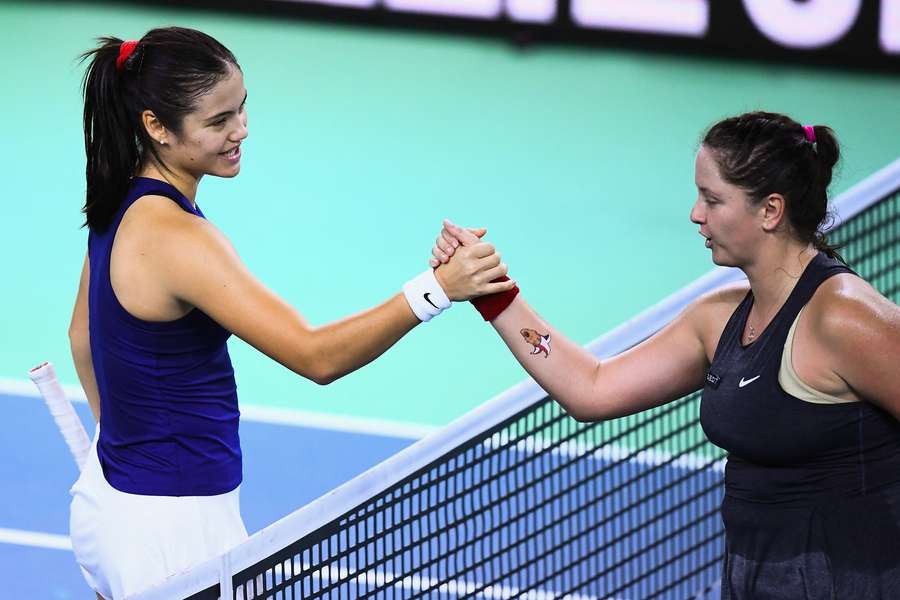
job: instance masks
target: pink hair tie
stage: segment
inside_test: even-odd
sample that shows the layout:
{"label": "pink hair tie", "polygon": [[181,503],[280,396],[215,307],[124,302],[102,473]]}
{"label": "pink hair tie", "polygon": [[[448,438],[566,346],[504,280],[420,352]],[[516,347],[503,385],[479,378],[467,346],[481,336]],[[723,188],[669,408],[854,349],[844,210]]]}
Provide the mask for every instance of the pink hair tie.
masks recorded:
{"label": "pink hair tie", "polygon": [[816,137],[814,129],[814,126],[808,125],[804,125],[803,127],[805,134],[806,139],[809,143],[816,144]]}
{"label": "pink hair tie", "polygon": [[118,72],[122,72],[126,61],[131,55],[138,44],[138,40],[128,40],[121,43],[119,50],[119,54],[116,61],[116,68]]}

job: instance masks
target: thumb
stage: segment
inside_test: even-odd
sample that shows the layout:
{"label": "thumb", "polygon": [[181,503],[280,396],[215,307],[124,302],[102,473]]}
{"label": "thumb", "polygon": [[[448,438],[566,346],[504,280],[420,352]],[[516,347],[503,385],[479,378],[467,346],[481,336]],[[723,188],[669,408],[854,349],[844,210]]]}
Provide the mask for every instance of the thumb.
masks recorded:
{"label": "thumb", "polygon": [[461,228],[450,221],[445,219],[443,223],[445,229],[458,240],[459,240],[462,245],[471,245],[479,242],[479,236],[466,229]]}
{"label": "thumb", "polygon": [[473,234],[479,238],[482,238],[487,233],[487,229],[485,228],[468,228],[468,231],[472,232]]}

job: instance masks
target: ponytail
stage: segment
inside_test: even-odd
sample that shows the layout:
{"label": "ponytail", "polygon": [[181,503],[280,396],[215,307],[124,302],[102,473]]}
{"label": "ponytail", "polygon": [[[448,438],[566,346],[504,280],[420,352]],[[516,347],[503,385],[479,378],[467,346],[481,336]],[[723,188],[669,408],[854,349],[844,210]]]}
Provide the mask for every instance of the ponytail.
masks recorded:
{"label": "ponytail", "polygon": [[834,215],[826,208],[827,192],[832,180],[834,168],[840,157],[839,145],[832,129],[826,126],[804,126],[811,131],[812,140],[808,140],[812,147],[813,154],[811,170],[810,193],[815,197],[821,197],[821,201],[795,207],[795,213],[799,213],[801,208],[809,210],[810,207],[815,207],[814,214],[803,219],[803,215],[795,215],[795,220],[801,222],[805,220],[810,223],[804,229],[811,232],[811,242],[815,248],[830,257],[847,263],[838,252],[840,244],[834,245],[830,243],[824,230],[830,227],[834,220]]}
{"label": "ponytail", "polygon": [[142,113],[149,109],[161,124],[176,136],[181,133],[184,117],[196,109],[199,98],[210,90],[234,68],[240,68],[233,54],[215,39],[197,30],[167,26],[149,31],[140,40],[127,42],[115,37],[98,38],[98,47],[81,55],[81,61],[89,60],[83,83],[84,109],[83,121],[86,158],[86,196],[83,210],[88,228],[101,233],[110,226],[125,197],[131,179],[146,161],[151,160],[166,168],[152,139],[143,124]]}
{"label": "ponytail", "polygon": [[99,38],[100,46],[81,55],[81,61],[91,59],[83,81],[84,111],[83,121],[86,158],[86,197],[83,209],[86,219],[86,225],[97,231],[103,231],[109,226],[127,192],[128,184],[138,165],[140,158],[139,142],[140,136],[138,115],[129,114],[122,78],[125,74],[117,69],[117,61],[123,41],[114,37]]}

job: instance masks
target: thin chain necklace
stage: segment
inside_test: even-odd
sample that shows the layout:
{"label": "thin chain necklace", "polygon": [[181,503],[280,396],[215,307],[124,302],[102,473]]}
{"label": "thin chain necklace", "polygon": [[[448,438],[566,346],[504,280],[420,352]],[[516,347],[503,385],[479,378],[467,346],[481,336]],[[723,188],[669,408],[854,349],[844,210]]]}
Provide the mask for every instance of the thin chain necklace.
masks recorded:
{"label": "thin chain necklace", "polygon": [[[787,286],[787,293],[782,292],[779,296],[783,299],[776,303],[776,312],[784,303],[799,279],[799,278],[792,283],[793,284]],[[747,335],[747,343],[752,342],[756,337],[756,331],[753,325],[750,321],[750,315],[748,314],[747,324],[749,331]],[[765,319],[761,319],[761,322],[766,322]]]}
{"label": "thin chain necklace", "polygon": [[[784,304],[805,270],[809,265],[813,257],[805,263],[800,270],[799,274],[795,277],[791,276],[793,281],[786,286],[787,292],[786,294],[784,290],[779,295],[782,299],[781,301],[776,303],[776,312]],[[750,321],[750,316],[748,312],[747,325],[749,329],[747,336],[747,343],[753,342],[756,337],[756,331],[753,325]],[[761,320],[761,322],[765,322],[765,320]]]}

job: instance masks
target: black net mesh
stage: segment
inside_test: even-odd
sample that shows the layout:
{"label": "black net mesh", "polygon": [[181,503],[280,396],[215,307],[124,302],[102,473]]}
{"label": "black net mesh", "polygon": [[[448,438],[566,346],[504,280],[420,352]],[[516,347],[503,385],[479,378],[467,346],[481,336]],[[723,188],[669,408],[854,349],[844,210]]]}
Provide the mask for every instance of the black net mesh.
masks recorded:
{"label": "black net mesh", "polygon": [[[566,416],[549,397],[452,451],[434,463],[374,497],[362,501],[356,509],[234,576],[235,599],[354,598],[579,598],[692,598],[718,577],[724,540],[718,506],[721,498],[724,453],[706,441],[698,422],[698,393],[665,406],[630,417],[600,423],[580,423]],[[896,193],[840,226],[831,235],[851,267],[897,303],[900,290],[900,197]],[[218,585],[193,598],[218,598]]]}

